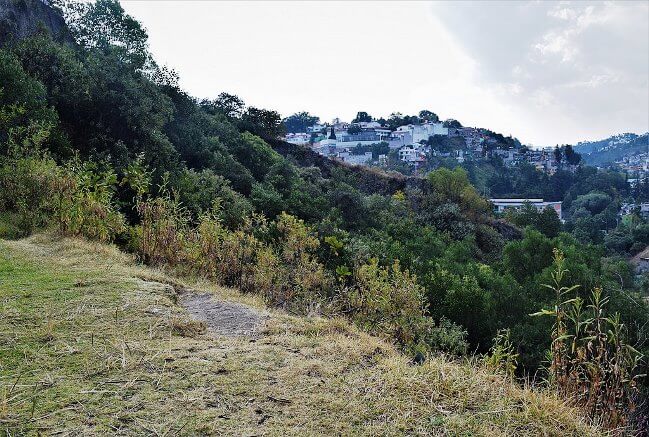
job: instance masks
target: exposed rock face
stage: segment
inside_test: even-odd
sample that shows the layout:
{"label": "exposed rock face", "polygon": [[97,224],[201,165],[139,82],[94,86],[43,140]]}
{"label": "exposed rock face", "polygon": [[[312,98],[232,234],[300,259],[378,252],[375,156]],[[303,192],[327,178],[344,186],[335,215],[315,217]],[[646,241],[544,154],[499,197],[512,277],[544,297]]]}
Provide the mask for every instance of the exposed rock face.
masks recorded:
{"label": "exposed rock face", "polygon": [[5,45],[28,37],[43,31],[49,32],[56,41],[73,44],[74,41],[62,16],[48,4],[47,0],[0,0],[0,47]]}

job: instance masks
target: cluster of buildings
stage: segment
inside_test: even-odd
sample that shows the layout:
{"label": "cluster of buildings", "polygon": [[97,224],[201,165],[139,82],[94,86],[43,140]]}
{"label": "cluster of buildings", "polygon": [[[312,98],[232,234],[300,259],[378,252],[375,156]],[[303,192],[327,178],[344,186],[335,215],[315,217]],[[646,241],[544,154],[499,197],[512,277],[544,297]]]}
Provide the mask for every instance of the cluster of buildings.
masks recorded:
{"label": "cluster of buildings", "polygon": [[[353,164],[387,163],[387,156],[379,155],[377,159],[373,159],[372,154],[365,151],[360,155],[358,146],[369,146],[382,143],[388,147],[401,162],[416,168],[420,167],[433,157],[454,159],[461,163],[468,160],[477,160],[499,155],[507,166],[514,166],[522,162],[528,162],[539,170],[551,174],[555,172],[559,165],[555,159],[554,148],[534,150],[525,148],[506,149],[499,146],[498,141],[482,129],[467,127],[454,128],[445,126],[442,122],[428,122],[400,126],[393,130],[375,121],[354,123],[346,123],[336,119],[330,124],[316,124],[307,128],[307,132],[287,134],[284,140],[290,143],[308,146],[321,155]],[[451,138],[456,137],[461,138],[463,147],[452,150],[431,147],[429,139],[436,136]]]}
{"label": "cluster of buildings", "polygon": [[620,207],[619,215],[623,217],[636,213],[638,213],[641,217],[645,218],[649,218],[649,202],[642,202],[640,203],[623,203]]}
{"label": "cluster of buildings", "polygon": [[615,165],[625,172],[630,177],[629,182],[633,185],[635,181],[649,177],[649,152],[641,153],[640,154],[623,156],[623,158],[615,162]]}
{"label": "cluster of buildings", "polygon": [[520,163],[525,162],[533,166],[538,170],[549,174],[553,174],[561,167],[565,169],[574,170],[575,166],[571,166],[565,162],[561,163],[556,160],[555,148],[551,147],[547,147],[540,149],[530,149],[526,148],[520,149],[510,149],[508,150],[496,149],[493,153],[501,157],[505,165],[510,166],[514,166]]}
{"label": "cluster of buildings", "polygon": [[[423,147],[421,143],[427,141],[432,135],[449,135],[449,129],[444,127],[443,123],[425,123],[418,125],[403,125],[393,131],[375,121],[349,124],[336,119],[330,124],[326,125],[316,124],[307,128],[307,132],[301,133],[288,133],[284,139],[289,143],[301,145],[309,145],[314,150],[324,156],[355,164],[368,164],[372,159],[372,154],[368,152],[359,155],[352,153],[358,146],[369,146],[382,143],[387,144],[389,150],[397,150],[399,158],[404,162],[418,165],[426,161],[430,148]],[[379,163],[387,161],[387,156],[378,156]]]}

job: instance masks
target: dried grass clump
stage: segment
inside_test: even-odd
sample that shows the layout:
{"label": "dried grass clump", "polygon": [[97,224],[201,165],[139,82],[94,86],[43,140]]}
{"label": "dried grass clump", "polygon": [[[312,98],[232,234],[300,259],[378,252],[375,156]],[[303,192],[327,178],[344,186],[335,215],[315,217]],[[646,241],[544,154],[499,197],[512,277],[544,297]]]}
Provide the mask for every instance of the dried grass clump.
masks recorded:
{"label": "dried grass clump", "polygon": [[206,333],[207,329],[207,325],[203,321],[199,321],[185,316],[172,316],[169,322],[170,327],[173,334],[185,337],[195,338]]}

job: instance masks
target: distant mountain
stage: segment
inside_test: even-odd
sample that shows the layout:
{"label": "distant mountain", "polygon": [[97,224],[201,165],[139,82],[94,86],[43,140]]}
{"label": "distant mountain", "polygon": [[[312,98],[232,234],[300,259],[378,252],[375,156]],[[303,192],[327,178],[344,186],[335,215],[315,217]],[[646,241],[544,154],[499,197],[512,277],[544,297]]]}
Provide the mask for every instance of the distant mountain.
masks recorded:
{"label": "distant mountain", "polygon": [[632,133],[619,134],[602,140],[594,141],[586,141],[578,143],[573,149],[582,155],[582,159],[589,165],[605,165],[613,163],[627,156],[631,156],[649,152],[649,132],[639,135]]}

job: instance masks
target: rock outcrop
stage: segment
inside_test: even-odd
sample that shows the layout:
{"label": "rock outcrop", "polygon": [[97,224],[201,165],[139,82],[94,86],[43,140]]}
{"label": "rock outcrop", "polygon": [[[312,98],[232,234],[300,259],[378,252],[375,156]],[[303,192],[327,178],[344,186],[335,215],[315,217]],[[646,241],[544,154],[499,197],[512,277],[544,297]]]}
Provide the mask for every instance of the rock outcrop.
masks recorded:
{"label": "rock outcrop", "polygon": [[0,47],[7,45],[41,32],[49,32],[55,40],[65,43],[73,44],[74,40],[67,27],[65,21],[59,12],[50,6],[48,1],[44,0],[0,0]]}

